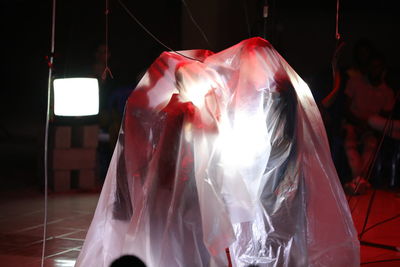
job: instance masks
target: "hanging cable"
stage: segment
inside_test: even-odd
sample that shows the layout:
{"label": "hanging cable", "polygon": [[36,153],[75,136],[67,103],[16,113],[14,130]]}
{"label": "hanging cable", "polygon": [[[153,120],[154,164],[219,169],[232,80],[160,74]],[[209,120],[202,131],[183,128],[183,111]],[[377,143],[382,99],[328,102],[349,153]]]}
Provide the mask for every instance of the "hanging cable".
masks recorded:
{"label": "hanging cable", "polygon": [[185,0],[181,0],[191,20],[196,27],[199,31],[208,45],[211,50],[212,48],[212,47],[205,33],[204,32],[195,20]]}
{"label": "hanging cable", "polygon": [[364,265],[377,263],[392,262],[396,261],[400,261],[400,258],[392,258],[394,259],[379,260],[375,261],[363,262],[362,261],[360,265]]}
{"label": "hanging cable", "polygon": [[134,21],[148,34],[157,42],[162,46],[169,50],[169,51],[179,55],[188,59],[197,61],[201,62],[200,60],[187,56],[177,51],[176,51],[163,43],[142,24],[132,13],[121,0],[118,0],[118,1],[121,6]]}
{"label": "hanging cable", "polygon": [[339,20],[340,4],[340,0],[337,0],[336,5],[336,15],[335,28],[335,32],[336,46],[332,61],[332,68],[333,80],[335,80],[337,68],[338,55],[339,55],[341,49],[343,48],[344,42],[341,41],[341,36],[339,32]]}
{"label": "hanging cable", "polygon": [[107,76],[107,74],[110,75],[111,78],[113,78],[112,72],[111,71],[108,66],[108,52],[109,48],[108,43],[108,28],[109,24],[108,21],[109,9],[108,0],[106,0],[105,7],[105,21],[106,19],[105,26],[105,42],[106,48],[105,55],[106,53],[105,64],[105,68],[101,76],[103,80],[106,80]]}
{"label": "hanging cable", "polygon": [[50,114],[51,87],[53,66],[54,57],[55,49],[55,31],[56,9],[56,0],[53,0],[52,17],[51,44],[51,48],[50,55],[48,59],[49,72],[48,79],[47,97],[46,118],[45,130],[44,151],[44,207],[43,230],[42,251],[41,260],[41,267],[44,267],[45,252],[47,235],[48,206],[48,142]]}
{"label": "hanging cable", "polygon": [[340,4],[340,0],[337,0],[336,9],[336,28],[335,37],[338,42],[341,38],[339,31],[339,14]]}

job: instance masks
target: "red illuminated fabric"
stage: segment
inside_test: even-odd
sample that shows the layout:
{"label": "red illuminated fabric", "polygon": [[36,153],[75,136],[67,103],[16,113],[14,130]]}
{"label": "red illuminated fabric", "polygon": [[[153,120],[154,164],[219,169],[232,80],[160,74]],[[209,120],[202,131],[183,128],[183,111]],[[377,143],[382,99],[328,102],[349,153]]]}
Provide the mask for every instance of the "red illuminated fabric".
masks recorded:
{"label": "red illuminated fabric", "polygon": [[149,266],[228,266],[227,247],[233,266],[247,266],[254,263],[260,266],[359,266],[359,244],[345,197],[331,159],[324,127],[319,112],[308,87],[267,41],[253,37],[216,54],[202,50],[182,52],[200,59],[196,61],[166,51],[152,64],[128,100],[119,137],[93,220],[76,266],[107,266],[118,257],[125,254],[133,254],[139,257]]}

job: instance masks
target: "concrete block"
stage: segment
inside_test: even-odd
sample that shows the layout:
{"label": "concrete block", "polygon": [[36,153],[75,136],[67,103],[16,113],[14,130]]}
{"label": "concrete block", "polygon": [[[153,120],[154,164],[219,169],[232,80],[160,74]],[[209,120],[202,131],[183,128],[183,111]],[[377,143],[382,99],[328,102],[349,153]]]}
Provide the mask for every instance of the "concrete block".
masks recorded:
{"label": "concrete block", "polygon": [[99,126],[97,125],[91,125],[89,126],[84,126],[83,129],[83,134],[82,147],[87,148],[96,148],[98,144],[99,128]]}
{"label": "concrete block", "polygon": [[53,189],[55,192],[66,191],[70,190],[71,182],[70,171],[54,171],[53,174]]}
{"label": "concrete block", "polygon": [[71,170],[94,169],[96,165],[96,148],[66,148],[64,149],[53,149],[52,165],[53,170]]}
{"label": "concrete block", "polygon": [[71,146],[71,127],[69,126],[57,126],[55,127],[54,136],[54,147],[57,148],[70,148]]}
{"label": "concrete block", "polygon": [[79,173],[79,188],[84,189],[92,189],[96,187],[96,178],[95,171],[93,170],[80,170]]}

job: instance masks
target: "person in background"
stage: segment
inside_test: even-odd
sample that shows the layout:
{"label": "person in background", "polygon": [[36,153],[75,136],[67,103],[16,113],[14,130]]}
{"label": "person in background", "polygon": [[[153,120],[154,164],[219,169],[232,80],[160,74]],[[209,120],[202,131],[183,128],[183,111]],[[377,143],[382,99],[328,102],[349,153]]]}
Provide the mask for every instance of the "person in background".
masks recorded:
{"label": "person in background", "polygon": [[[374,142],[375,138],[368,138],[368,133],[372,130],[361,126],[360,120],[364,120],[363,125],[367,124],[365,119],[359,119],[356,124],[350,105],[356,113],[359,108],[363,107],[363,94],[369,91],[370,86],[378,86],[382,83],[385,84],[383,77],[385,70],[372,67],[372,62],[384,61],[382,57],[378,56],[378,52],[376,48],[370,40],[363,38],[357,41],[353,48],[353,64],[346,67],[340,67],[338,63],[345,44],[343,41],[339,41],[334,53],[332,60],[332,69],[323,76],[319,75],[314,81],[313,87],[314,87],[313,93],[321,112],[328,135],[330,144],[332,157],[341,181],[347,193],[354,194],[357,187],[358,194],[369,187],[369,183],[361,176],[366,175],[370,160],[368,160],[375,148]],[[362,155],[363,154],[368,166],[362,167]],[[367,142],[369,145],[358,151],[363,142]],[[327,92],[327,85],[331,85],[331,90]],[[355,101],[362,102],[357,106]],[[377,107],[379,114],[382,108]],[[362,175],[361,168],[365,169]],[[367,112],[367,117],[372,114]],[[386,85],[380,85],[386,89]],[[352,91],[357,91],[354,95]],[[384,97],[391,97],[389,92],[389,96]]]}
{"label": "person in background", "polygon": [[330,145],[332,159],[337,170],[342,185],[349,181],[350,171],[345,155],[344,144],[344,139],[343,124],[345,115],[345,111],[343,107],[346,99],[344,92],[344,88],[348,78],[346,72],[347,69],[343,67],[339,67],[338,61],[345,45],[345,42],[339,42],[334,52],[331,68],[318,78],[317,83],[312,87],[315,87],[314,93],[315,99],[320,110],[326,129]]}
{"label": "person in background", "polygon": [[381,173],[379,179],[373,180],[374,186],[376,185],[397,191],[397,196],[400,197],[399,188],[400,190],[400,81],[398,75],[398,70],[389,69],[385,76],[387,84],[395,90],[395,102],[394,107],[390,114],[384,115],[380,114],[372,116],[368,119],[369,126],[383,135],[384,141],[378,157],[376,171]]}
{"label": "person in background", "polygon": [[347,98],[346,111],[346,121],[344,125],[345,133],[345,149],[353,180],[345,185],[345,189],[349,192],[362,194],[370,186],[367,180],[373,163],[378,143],[378,137],[377,132],[372,129],[367,121],[374,115],[385,115],[392,111],[394,104],[394,94],[392,89],[385,83],[386,62],[384,56],[374,51],[372,52],[366,60],[366,68],[355,69],[349,73],[349,78],[346,84],[345,90],[345,94]]}

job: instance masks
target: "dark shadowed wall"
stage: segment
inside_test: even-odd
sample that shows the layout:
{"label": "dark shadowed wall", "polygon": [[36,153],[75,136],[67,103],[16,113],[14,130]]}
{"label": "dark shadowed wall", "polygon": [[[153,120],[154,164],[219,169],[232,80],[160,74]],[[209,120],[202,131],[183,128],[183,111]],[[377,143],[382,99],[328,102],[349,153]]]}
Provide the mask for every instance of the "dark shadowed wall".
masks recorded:
{"label": "dark shadowed wall", "polygon": [[[322,69],[329,68],[332,53],[335,46],[335,30],[336,0],[323,0],[294,1],[282,0],[269,1],[269,16],[265,21],[262,16],[263,1],[251,0],[185,0],[194,18],[209,39],[208,44],[192,21],[185,6],[180,0],[156,0],[152,1],[124,0],[130,11],[159,39],[167,45],[176,50],[200,48],[212,49],[217,52],[251,36],[265,36],[301,76],[307,80],[311,78]],[[1,0],[0,5],[2,49],[0,96],[0,144],[2,151],[0,160],[7,166],[23,169],[25,165],[30,166],[29,173],[34,169],[32,161],[36,160],[38,148],[42,146],[45,112],[48,70],[45,57],[50,52],[51,20],[51,0],[36,1],[20,0]],[[67,77],[91,73],[94,61],[94,53],[105,37],[105,1],[93,0],[57,0],[55,75]],[[347,45],[343,55],[343,64],[350,64],[352,46],[358,38],[368,37],[384,52],[390,65],[397,67],[399,60],[399,15],[395,7],[396,1],[377,1],[341,0],[340,32]],[[116,86],[134,87],[141,74],[165,48],[148,35],[127,13],[119,4],[117,0],[109,0],[109,44],[111,55],[110,64]],[[26,157],[29,153],[33,156]]]}

